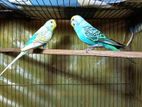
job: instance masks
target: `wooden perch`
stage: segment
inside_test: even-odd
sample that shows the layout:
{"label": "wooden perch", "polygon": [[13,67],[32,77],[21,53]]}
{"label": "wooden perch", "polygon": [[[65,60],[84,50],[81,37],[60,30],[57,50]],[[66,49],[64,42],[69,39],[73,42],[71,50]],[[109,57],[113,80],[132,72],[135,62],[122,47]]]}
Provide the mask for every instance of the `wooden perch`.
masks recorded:
{"label": "wooden perch", "polygon": [[[109,51],[97,51],[95,50],[89,51],[87,54],[85,50],[72,50],[56,49],[35,49],[33,52],[33,53],[38,54],[43,54],[58,55],[70,55],[85,56],[100,56],[111,57],[115,57],[130,58],[142,58],[142,52],[122,51],[117,52]],[[0,48],[0,52],[2,53],[17,52],[15,53],[20,52],[20,49],[14,48],[13,48]]]}

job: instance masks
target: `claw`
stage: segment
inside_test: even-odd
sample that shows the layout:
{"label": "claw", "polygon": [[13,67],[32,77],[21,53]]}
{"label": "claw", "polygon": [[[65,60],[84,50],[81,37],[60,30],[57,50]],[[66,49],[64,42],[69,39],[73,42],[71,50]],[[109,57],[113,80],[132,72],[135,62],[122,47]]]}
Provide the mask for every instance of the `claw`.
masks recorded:
{"label": "claw", "polygon": [[86,53],[87,53],[94,48],[90,47],[87,47],[89,48],[85,49]]}
{"label": "claw", "polygon": [[89,46],[86,50],[85,48],[86,52],[87,53],[89,52],[87,51],[93,50],[91,49],[103,47],[102,44],[95,44],[91,46]]}

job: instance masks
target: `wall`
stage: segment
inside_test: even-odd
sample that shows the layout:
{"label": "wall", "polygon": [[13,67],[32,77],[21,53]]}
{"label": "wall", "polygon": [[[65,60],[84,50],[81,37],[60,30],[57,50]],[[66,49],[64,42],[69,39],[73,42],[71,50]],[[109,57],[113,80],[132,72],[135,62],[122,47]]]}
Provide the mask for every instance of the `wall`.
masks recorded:
{"label": "wall", "polygon": [[[0,107],[12,107],[16,106],[21,107],[72,107],[140,107],[141,103],[141,92],[142,88],[141,75],[141,59],[135,59],[136,64],[133,64],[126,59],[118,58],[99,57],[87,56],[67,56],[45,55],[30,54],[25,56],[18,61],[1,77],[0,84]],[[38,21],[20,20],[8,19],[0,20],[0,48],[17,48],[23,47],[26,40],[45,22]],[[87,45],[83,43],[78,39],[70,25],[69,21],[63,20],[58,22],[57,28],[54,35],[52,39],[48,44],[48,48],[61,49],[83,49],[87,48]],[[96,20],[92,21],[93,24],[111,38],[122,43],[124,39],[124,37],[128,38],[127,23],[123,20],[117,20]],[[0,54],[0,71],[2,71],[6,65],[12,61],[16,56],[18,54],[11,53],[7,54]],[[134,40],[130,48],[126,49],[129,50],[142,51],[140,43],[141,37],[139,32]]]}

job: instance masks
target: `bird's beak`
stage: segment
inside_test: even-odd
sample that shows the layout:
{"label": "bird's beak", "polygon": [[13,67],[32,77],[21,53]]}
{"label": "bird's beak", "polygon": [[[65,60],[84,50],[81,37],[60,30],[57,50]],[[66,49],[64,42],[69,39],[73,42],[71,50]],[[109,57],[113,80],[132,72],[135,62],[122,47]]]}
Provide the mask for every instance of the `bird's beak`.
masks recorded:
{"label": "bird's beak", "polygon": [[74,16],[72,16],[71,18],[71,22],[73,20]]}
{"label": "bird's beak", "polygon": [[53,23],[54,23],[53,29],[55,29],[57,27],[56,20],[53,19]]}
{"label": "bird's beak", "polygon": [[73,23],[71,21],[71,26],[74,27]]}
{"label": "bird's beak", "polygon": [[71,26],[74,27],[73,22],[74,16],[72,16],[71,19]]}

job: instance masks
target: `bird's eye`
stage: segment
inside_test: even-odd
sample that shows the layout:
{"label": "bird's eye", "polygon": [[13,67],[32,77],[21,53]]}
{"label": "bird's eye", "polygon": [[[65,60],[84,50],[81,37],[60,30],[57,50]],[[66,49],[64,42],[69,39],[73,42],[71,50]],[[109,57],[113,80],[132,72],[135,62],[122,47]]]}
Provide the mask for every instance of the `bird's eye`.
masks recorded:
{"label": "bird's eye", "polygon": [[53,23],[53,21],[50,22]]}
{"label": "bird's eye", "polygon": [[74,18],[71,20],[74,21]]}

